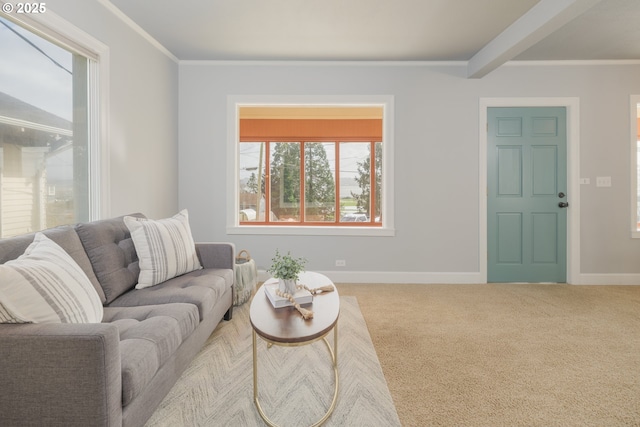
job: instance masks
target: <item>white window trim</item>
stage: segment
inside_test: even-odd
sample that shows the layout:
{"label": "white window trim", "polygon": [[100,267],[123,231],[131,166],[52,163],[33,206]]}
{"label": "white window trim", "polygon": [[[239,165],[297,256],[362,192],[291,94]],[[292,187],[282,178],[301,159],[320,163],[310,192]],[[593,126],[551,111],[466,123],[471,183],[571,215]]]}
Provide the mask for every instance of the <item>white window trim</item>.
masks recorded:
{"label": "white window trim", "polygon": [[637,146],[638,136],[637,112],[638,104],[640,104],[640,95],[630,95],[630,150],[631,180],[630,184],[631,192],[630,226],[632,238],[640,238],[640,232],[637,225],[638,203],[638,161]]}
{"label": "white window trim", "polygon": [[[263,235],[329,235],[352,236],[395,236],[393,177],[394,153],[393,139],[394,97],[389,95],[323,96],[304,95],[296,96],[264,95],[229,95],[227,101],[227,234]],[[253,226],[239,225],[239,204],[238,187],[239,149],[238,145],[239,135],[239,107],[253,105],[284,105],[293,106],[310,104],[321,105],[338,105],[353,106],[374,105],[383,106],[383,162],[382,227],[315,226]]]}
{"label": "white window trim", "polygon": [[52,40],[70,50],[87,57],[93,60],[88,69],[88,78],[91,83],[88,96],[91,115],[88,122],[93,126],[89,129],[90,171],[90,221],[110,217],[110,188],[108,176],[109,172],[109,117],[108,113],[109,97],[109,47],[49,10],[42,14],[7,15],[3,13],[2,16],[15,22],[48,39]]}

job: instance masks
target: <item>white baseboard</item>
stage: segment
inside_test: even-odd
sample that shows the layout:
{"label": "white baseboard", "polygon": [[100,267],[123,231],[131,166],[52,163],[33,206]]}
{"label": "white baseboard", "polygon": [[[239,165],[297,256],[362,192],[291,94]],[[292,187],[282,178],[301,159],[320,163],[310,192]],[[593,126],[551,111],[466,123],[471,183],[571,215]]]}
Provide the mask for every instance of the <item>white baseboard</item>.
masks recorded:
{"label": "white baseboard", "polygon": [[[392,283],[415,284],[476,284],[483,283],[481,279],[480,273],[442,273],[420,272],[373,272],[351,271],[317,271],[328,277],[335,283]],[[259,272],[259,280],[263,281],[271,277],[263,270]]]}
{"label": "white baseboard", "polygon": [[393,283],[416,284],[476,284],[483,283],[479,273],[462,273],[440,272],[381,272],[327,271],[322,273],[336,283]]}
{"label": "white baseboard", "polygon": [[[429,284],[479,284],[486,283],[479,272],[456,273],[450,272],[374,272],[352,271],[318,271],[337,283],[351,283],[355,284],[378,283]],[[640,285],[640,274],[580,274],[570,283],[576,285]],[[271,276],[264,270],[260,270],[258,276],[261,282],[266,280]]]}
{"label": "white baseboard", "polygon": [[573,284],[580,285],[640,285],[640,274],[580,274],[574,282]]}

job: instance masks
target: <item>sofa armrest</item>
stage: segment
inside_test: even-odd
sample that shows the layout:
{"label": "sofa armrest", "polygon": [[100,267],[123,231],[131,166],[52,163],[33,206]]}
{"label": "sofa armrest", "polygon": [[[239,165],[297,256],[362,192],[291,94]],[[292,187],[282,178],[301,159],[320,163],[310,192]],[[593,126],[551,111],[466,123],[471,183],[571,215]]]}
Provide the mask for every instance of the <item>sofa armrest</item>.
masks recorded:
{"label": "sofa armrest", "polygon": [[196,251],[201,263],[204,268],[211,268],[234,269],[235,261],[235,246],[233,243],[223,242],[196,242]]}
{"label": "sofa armrest", "polygon": [[[227,269],[232,271],[231,280],[235,283],[235,244],[226,242],[196,242],[196,251],[201,263],[204,268],[208,268]],[[233,312],[233,303],[235,290],[235,286],[231,286],[231,303],[227,311],[224,316],[224,320],[231,320]]]}
{"label": "sofa armrest", "polygon": [[120,426],[122,422],[122,391],[119,334],[115,325],[97,324],[0,324],[0,425]]}

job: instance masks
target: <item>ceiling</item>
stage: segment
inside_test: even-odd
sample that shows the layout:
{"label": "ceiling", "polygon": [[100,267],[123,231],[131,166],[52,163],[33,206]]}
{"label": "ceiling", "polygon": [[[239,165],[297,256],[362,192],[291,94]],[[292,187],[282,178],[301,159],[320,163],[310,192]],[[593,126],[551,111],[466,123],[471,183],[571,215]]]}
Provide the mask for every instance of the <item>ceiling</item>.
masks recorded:
{"label": "ceiling", "polygon": [[98,0],[116,13],[125,15],[178,60],[357,61],[468,61],[469,77],[481,77],[509,60],[640,60],[640,0],[290,0]]}

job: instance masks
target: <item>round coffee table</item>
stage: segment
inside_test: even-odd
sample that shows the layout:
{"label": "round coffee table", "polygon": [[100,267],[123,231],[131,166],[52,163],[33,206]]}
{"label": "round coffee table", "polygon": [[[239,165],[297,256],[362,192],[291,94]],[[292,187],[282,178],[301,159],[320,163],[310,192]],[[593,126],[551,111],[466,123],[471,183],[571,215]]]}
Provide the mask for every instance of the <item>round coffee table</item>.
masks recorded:
{"label": "round coffee table", "polygon": [[[337,355],[338,351],[338,329],[337,325],[340,307],[339,295],[336,288],[333,292],[322,293],[314,296],[312,304],[302,306],[315,312],[313,318],[305,321],[298,311],[293,307],[274,308],[265,293],[264,285],[258,289],[251,303],[250,310],[250,320],[253,330],[253,391],[255,404],[262,419],[270,426],[276,426],[267,416],[261,407],[258,394],[257,334],[267,343],[268,347],[273,345],[294,347],[311,344],[319,340],[323,340],[330,354],[335,378],[333,399],[325,415],[311,426],[319,426],[327,420],[335,408],[338,394],[339,383]],[[297,283],[306,285],[310,289],[333,284],[330,279],[321,274],[313,272],[302,272]],[[333,349],[327,338],[332,329],[334,333]],[[278,279],[269,279],[265,284],[276,283]],[[282,371],[287,371],[285,366]]]}

